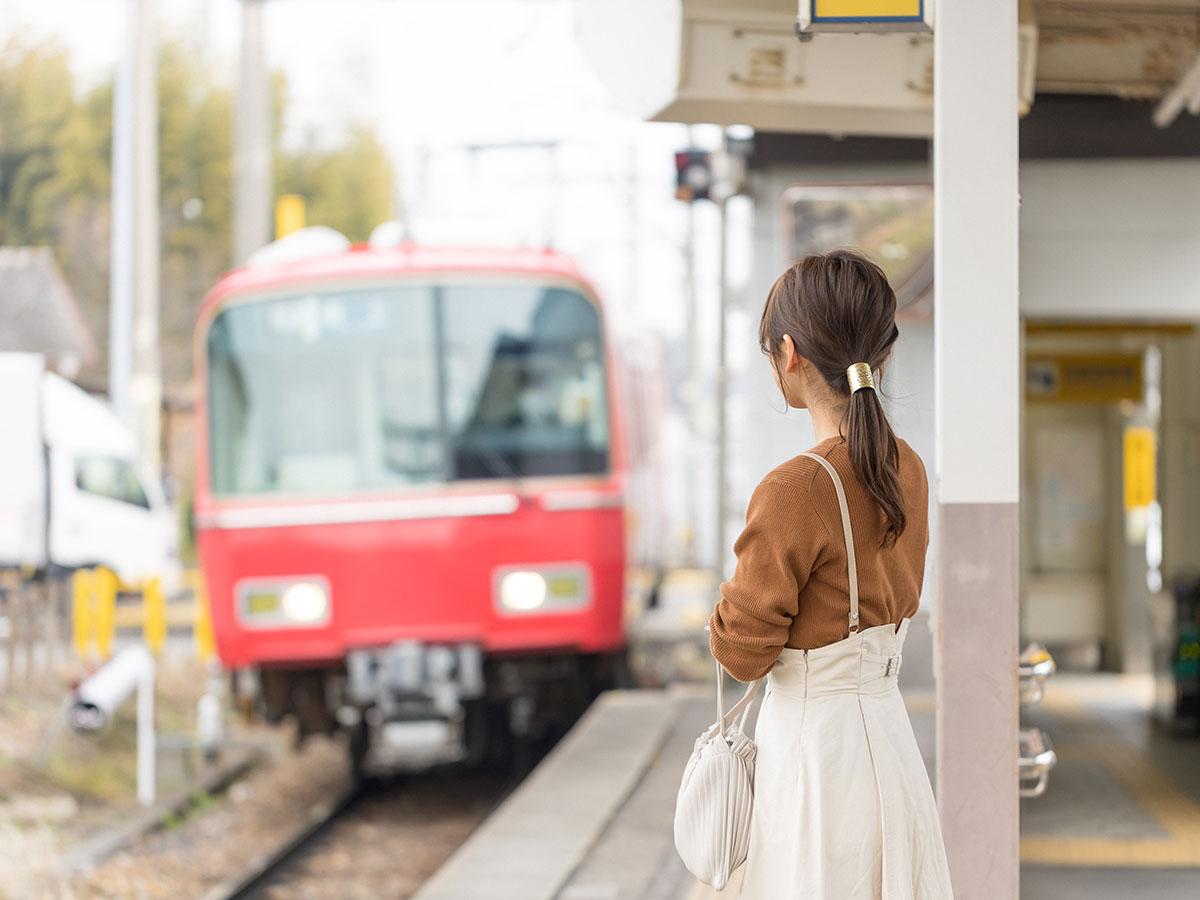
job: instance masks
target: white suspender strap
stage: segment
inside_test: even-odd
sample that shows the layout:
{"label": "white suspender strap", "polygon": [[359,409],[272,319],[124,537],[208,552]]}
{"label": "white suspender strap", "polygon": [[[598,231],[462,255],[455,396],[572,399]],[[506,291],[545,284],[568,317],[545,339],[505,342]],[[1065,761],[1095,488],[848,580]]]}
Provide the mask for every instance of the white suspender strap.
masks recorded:
{"label": "white suspender strap", "polygon": [[814,459],[828,472],[834,484],[842,520],[848,564],[850,607],[849,616],[849,631],[852,635],[858,631],[859,623],[859,602],[857,570],[852,528],[843,484],[834,467],[823,457],[810,452],[806,452],[801,455]]}

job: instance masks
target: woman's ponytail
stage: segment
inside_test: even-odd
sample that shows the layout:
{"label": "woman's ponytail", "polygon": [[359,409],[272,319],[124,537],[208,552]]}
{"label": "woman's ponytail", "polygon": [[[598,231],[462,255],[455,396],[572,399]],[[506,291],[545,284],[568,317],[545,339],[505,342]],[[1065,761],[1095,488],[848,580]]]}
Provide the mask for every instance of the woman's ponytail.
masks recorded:
{"label": "woman's ponytail", "polygon": [[845,437],[855,474],[879,506],[884,516],[883,547],[893,546],[905,527],[906,518],[899,478],[899,451],[897,442],[874,387],[865,387],[851,392],[845,423]]}

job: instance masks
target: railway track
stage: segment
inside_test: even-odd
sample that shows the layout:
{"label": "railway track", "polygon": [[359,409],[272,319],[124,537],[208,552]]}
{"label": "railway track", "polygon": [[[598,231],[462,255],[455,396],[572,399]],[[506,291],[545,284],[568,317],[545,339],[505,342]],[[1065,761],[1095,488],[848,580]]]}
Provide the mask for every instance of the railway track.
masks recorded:
{"label": "railway track", "polygon": [[368,789],[367,782],[354,784],[332,800],[316,804],[311,810],[304,824],[273,848],[256,859],[247,869],[205,894],[205,900],[235,900],[257,896],[259,891],[266,886],[274,874],[282,870],[334,822],[340,816],[349,811]]}
{"label": "railway track", "polygon": [[314,806],[304,823],[258,857],[243,871],[207,893],[205,900],[290,900],[294,898],[410,896],[490,812],[520,780],[493,771],[448,769],[384,781],[367,781],[350,788],[329,801]]}

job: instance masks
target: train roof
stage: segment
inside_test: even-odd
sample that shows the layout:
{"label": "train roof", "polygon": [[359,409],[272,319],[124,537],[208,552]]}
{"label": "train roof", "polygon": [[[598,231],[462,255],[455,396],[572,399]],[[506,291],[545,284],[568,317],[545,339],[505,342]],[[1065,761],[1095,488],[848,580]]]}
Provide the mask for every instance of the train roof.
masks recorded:
{"label": "train roof", "polygon": [[367,245],[356,245],[345,250],[305,258],[249,265],[229,272],[211,289],[202,306],[202,313],[231,295],[273,290],[291,285],[379,276],[443,272],[524,274],[561,277],[589,285],[571,257],[551,249],[528,249],[469,247],[430,247],[413,244],[403,244],[386,248],[374,248]]}

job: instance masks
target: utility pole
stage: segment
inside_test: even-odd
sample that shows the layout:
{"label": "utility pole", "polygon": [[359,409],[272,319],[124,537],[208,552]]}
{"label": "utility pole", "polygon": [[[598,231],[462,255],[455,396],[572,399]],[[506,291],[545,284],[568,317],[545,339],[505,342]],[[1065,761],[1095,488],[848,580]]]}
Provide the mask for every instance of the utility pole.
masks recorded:
{"label": "utility pole", "polygon": [[717,347],[717,421],[716,511],[714,572],[724,580],[724,563],[729,550],[727,541],[728,497],[727,485],[728,441],[727,414],[727,392],[728,382],[727,359],[727,324],[729,300],[728,281],[728,196],[721,196],[718,201],[719,207],[719,232],[718,277],[719,305]]}
{"label": "utility pole", "polygon": [[138,0],[126,0],[124,34],[115,80],[112,121],[110,261],[110,303],[109,396],[113,409],[123,421],[130,421],[129,382],[132,366],[132,321],[134,288],[133,265],[133,167],[133,93],[138,25]]}
{"label": "utility pole", "polygon": [[145,463],[157,474],[160,464],[161,399],[162,395],[159,338],[159,263],[157,105],[157,0],[128,0],[125,46],[119,65],[114,101],[112,215],[110,297],[110,395],[114,409],[135,433]]}
{"label": "utility pole", "polygon": [[561,143],[555,142],[546,145],[547,170],[550,174],[550,181],[545,211],[545,220],[543,245],[548,248],[557,248],[558,244],[559,220],[558,207],[562,190],[563,175],[561,157]]}
{"label": "utility pole", "polygon": [[[715,152],[701,150],[689,144],[689,148],[676,153],[676,197],[692,206],[697,199],[711,200],[718,206],[718,319],[716,381],[717,455],[715,470],[715,507],[713,572],[723,577],[725,560],[728,553],[727,534],[728,503],[727,488],[728,446],[727,410],[727,318],[729,302],[728,269],[728,200],[743,190],[747,159],[753,147],[753,133],[745,128],[725,130],[722,149]],[[689,428],[695,439],[699,404],[696,282],[694,270],[695,256],[695,215],[689,210],[689,227],[687,253],[689,312],[686,336],[689,395],[687,399]],[[688,555],[695,560],[694,539],[689,542]],[[689,513],[695,516],[697,504],[689,499]],[[698,442],[692,439],[689,454]]]}
{"label": "utility pole", "polygon": [[717,427],[718,431],[716,521],[715,536],[717,549],[714,570],[723,579],[725,561],[730,549],[728,538],[728,387],[727,338],[730,295],[728,272],[728,208],[730,199],[745,191],[747,161],[753,150],[753,132],[744,126],[730,126],[724,130],[722,151],[713,156],[714,198],[719,204],[719,233],[718,278],[719,296],[717,382]]}
{"label": "utility pole", "polygon": [[[690,202],[687,206],[687,220],[684,252],[685,282],[684,286],[685,356],[685,414],[688,444],[686,453],[689,471],[696,471],[698,467],[697,448],[699,440],[698,403],[698,324],[699,306],[697,296],[696,257],[696,207]],[[698,564],[696,548],[696,522],[700,513],[695,491],[686,491],[685,513],[689,531],[684,559],[685,565],[694,567]]]}
{"label": "utility pole", "polygon": [[[687,207],[687,220],[684,253],[685,277],[685,355],[686,363],[685,386],[686,419],[688,439],[687,456],[689,472],[699,469],[698,447],[699,443],[699,420],[698,409],[699,387],[699,311],[697,269],[697,220],[695,204],[688,202]],[[696,526],[700,513],[695,491],[686,491],[686,515],[689,529],[687,545],[685,549],[685,565],[694,567],[698,565]],[[688,147],[696,146],[696,127],[688,126]]]}
{"label": "utility pole", "polygon": [[628,172],[627,187],[628,201],[626,207],[628,218],[626,226],[627,230],[627,281],[628,287],[624,301],[625,310],[634,314],[638,308],[639,276],[640,265],[639,248],[640,243],[639,210],[638,147],[635,140],[628,147]]}
{"label": "utility pole", "polygon": [[138,0],[139,6],[136,45],[136,75],[134,85],[135,192],[134,199],[135,233],[135,279],[132,376],[130,382],[130,400],[144,462],[157,477],[161,466],[161,421],[162,393],[159,318],[160,251],[159,220],[157,81],[157,0]]}
{"label": "utility pole", "polygon": [[241,49],[234,132],[234,260],[236,264],[244,264],[250,254],[271,240],[271,200],[273,192],[270,123],[269,84],[264,60],[262,11],[265,0],[241,0],[242,16]]}

